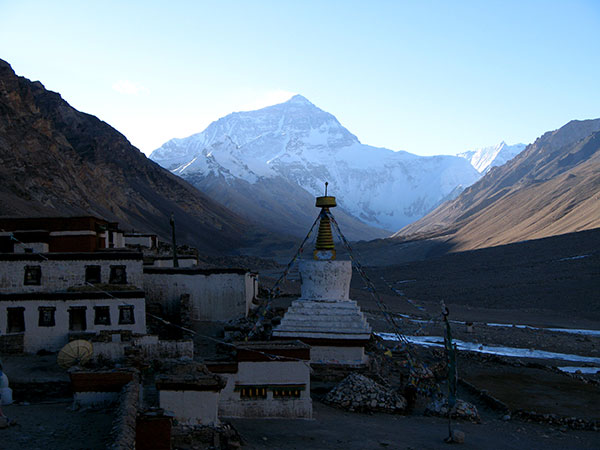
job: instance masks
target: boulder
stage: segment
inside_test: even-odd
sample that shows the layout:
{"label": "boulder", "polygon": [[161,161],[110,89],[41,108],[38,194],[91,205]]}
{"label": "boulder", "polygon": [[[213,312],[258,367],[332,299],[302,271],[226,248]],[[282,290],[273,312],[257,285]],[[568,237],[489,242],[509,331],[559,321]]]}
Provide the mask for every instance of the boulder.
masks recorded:
{"label": "boulder", "polygon": [[[457,399],[455,404],[451,412],[451,417],[455,419],[461,419],[479,423],[481,420],[477,410],[476,406],[460,399]],[[447,398],[441,397],[433,400],[426,408],[425,415],[448,417],[449,408]]]}

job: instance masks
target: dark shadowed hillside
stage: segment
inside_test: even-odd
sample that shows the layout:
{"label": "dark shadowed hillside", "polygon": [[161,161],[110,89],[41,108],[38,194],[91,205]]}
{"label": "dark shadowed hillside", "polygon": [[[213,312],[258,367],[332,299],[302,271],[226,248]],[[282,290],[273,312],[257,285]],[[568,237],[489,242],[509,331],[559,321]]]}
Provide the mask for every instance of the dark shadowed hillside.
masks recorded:
{"label": "dark shadowed hillside", "polygon": [[120,222],[122,228],[156,232],[164,237],[170,236],[169,217],[173,211],[177,223],[180,242],[195,245],[201,250],[211,252],[234,249],[245,243],[248,237],[256,238],[252,227],[236,215],[148,159],[120,133],[97,117],[74,110],[58,93],[46,90],[40,82],[32,82],[25,78],[16,76],[9,64],[0,59],[0,215],[11,216],[91,214]]}

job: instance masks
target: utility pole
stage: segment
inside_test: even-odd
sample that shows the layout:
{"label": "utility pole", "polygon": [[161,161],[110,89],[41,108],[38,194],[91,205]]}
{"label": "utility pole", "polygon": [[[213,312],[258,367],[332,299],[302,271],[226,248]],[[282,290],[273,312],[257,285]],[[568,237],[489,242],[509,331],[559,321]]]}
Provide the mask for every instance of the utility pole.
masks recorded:
{"label": "utility pole", "polygon": [[170,220],[170,224],[172,229],[172,235],[173,257],[173,267],[178,269],[179,265],[177,255],[177,247],[176,243],[175,224],[174,215],[172,212]]}
{"label": "utility pole", "polygon": [[448,368],[448,431],[449,435],[444,441],[447,443],[455,442],[454,434],[452,428],[452,423],[451,418],[452,412],[456,404],[457,386],[458,378],[456,356],[457,350],[456,346],[453,342],[449,319],[448,320],[449,310],[446,306],[443,299],[441,303],[443,320],[445,325],[444,339]]}

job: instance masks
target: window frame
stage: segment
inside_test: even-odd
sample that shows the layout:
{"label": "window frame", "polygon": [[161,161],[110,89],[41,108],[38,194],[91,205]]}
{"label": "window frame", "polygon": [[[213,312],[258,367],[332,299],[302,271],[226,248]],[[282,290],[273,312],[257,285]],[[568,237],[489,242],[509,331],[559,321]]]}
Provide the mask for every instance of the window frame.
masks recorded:
{"label": "window frame", "polygon": [[[48,306],[39,306],[38,309],[38,327],[54,327],[56,324],[55,314],[56,312],[56,307]],[[43,320],[44,318],[44,312],[50,312],[50,320],[48,321]]]}
{"label": "window frame", "polygon": [[[120,305],[119,308],[119,319],[118,324],[121,325],[134,325],[135,323],[135,306],[133,305]],[[124,312],[126,310],[130,311],[131,317],[130,321],[125,321]]]}
{"label": "window frame", "polygon": [[42,273],[40,265],[26,265],[24,268],[24,273],[23,286],[40,286],[41,284]]}
{"label": "window frame", "polygon": [[[87,326],[87,306],[72,306],[68,308],[69,320],[69,332],[80,332],[87,331],[88,327]],[[73,329],[73,316],[74,311],[83,311],[83,328],[79,330],[77,330]]]}
{"label": "window frame", "polygon": [[[110,267],[109,284],[127,284],[127,272],[126,265],[111,265]],[[121,277],[117,277],[117,270],[119,270],[122,269],[122,277]],[[121,278],[124,281],[120,282]]]}
{"label": "window frame", "polygon": [[[110,306],[100,305],[96,305],[98,306],[94,306],[94,325],[110,326],[111,325],[111,321]],[[106,316],[104,316],[107,320],[103,322],[98,319],[103,317],[103,316],[99,316],[99,311],[106,312]]]}
{"label": "window frame", "polygon": [[[26,329],[25,320],[25,307],[6,307],[7,317],[7,329],[6,327],[7,334],[25,333]],[[17,327],[20,329],[15,329],[15,319],[13,314],[20,312],[20,320],[17,320],[17,322],[20,322],[21,327]]]}
{"label": "window frame", "polygon": [[241,400],[266,400],[268,395],[268,387],[261,385],[244,385],[242,386],[236,386],[236,390],[238,391]]}
{"label": "window frame", "polygon": [[[86,265],[85,268],[85,282],[91,284],[100,284],[102,279],[101,266],[99,265]],[[91,276],[90,273],[92,270],[97,272],[97,276],[96,278]]]}

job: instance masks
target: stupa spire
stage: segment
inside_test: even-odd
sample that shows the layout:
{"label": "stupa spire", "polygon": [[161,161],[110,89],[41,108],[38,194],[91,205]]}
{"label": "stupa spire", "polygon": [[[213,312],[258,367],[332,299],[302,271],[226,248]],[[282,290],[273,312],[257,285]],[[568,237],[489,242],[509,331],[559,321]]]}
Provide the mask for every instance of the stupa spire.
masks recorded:
{"label": "stupa spire", "polygon": [[331,227],[331,223],[329,215],[329,208],[337,207],[335,197],[327,195],[328,182],[325,182],[325,195],[316,198],[316,207],[321,207],[319,226],[313,258],[316,260],[335,260],[336,256],[335,247]]}

